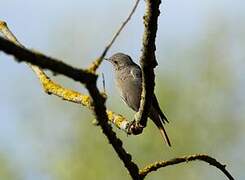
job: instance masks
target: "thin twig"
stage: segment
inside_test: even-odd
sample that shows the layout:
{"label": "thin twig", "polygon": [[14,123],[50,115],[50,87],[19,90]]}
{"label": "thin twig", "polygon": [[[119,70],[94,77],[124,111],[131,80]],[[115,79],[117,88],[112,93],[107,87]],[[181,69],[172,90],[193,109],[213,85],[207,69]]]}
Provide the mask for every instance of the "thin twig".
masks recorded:
{"label": "thin twig", "polygon": [[[61,98],[64,100],[83,105],[84,106],[90,109],[94,106],[92,106],[92,101],[90,97],[91,96],[86,95],[70,89],[62,87],[61,85],[53,81],[45,74],[43,70],[41,70],[38,66],[34,66],[30,64],[28,64],[32,69],[35,73],[39,79],[41,84],[43,87],[44,91],[48,94],[52,94]],[[109,110],[107,110],[107,114],[110,122],[111,122],[118,128],[124,131],[125,132],[127,132],[127,127],[128,127],[130,123],[126,118],[121,115],[116,113]],[[0,31],[6,39],[7,39],[19,46],[24,47],[18,40],[10,30],[8,27],[6,22],[0,20]]]}
{"label": "thin twig", "polygon": [[102,81],[103,89],[103,93],[107,94],[106,93],[105,79],[104,74],[104,73],[102,73]]}
{"label": "thin twig", "polygon": [[[19,46],[7,40],[0,37],[0,50],[5,52],[14,56],[16,60],[21,62],[32,63],[41,67],[46,68],[54,72],[59,73],[71,78],[80,82],[88,82],[96,78],[96,75],[92,74],[91,73],[74,68],[62,62],[52,58],[46,56],[39,53],[32,52],[32,51],[25,48]],[[50,94],[53,94],[62,98],[65,100],[77,103],[80,103],[86,107],[91,108],[92,101],[90,97],[86,95],[83,95],[77,92],[63,87],[49,79],[40,69],[35,67],[37,66],[32,66],[32,69],[35,71],[43,86],[45,91]],[[130,122],[125,118],[121,115],[108,110],[107,109],[107,113],[110,121],[114,124],[120,129],[127,132],[127,127],[129,126]]]}
{"label": "thin twig", "polygon": [[[222,171],[230,180],[234,179],[229,172],[225,169],[225,165],[223,165],[213,158],[206,155],[196,155],[186,156],[165,161],[157,162],[149,165],[139,171],[138,166],[132,160],[131,155],[126,152],[122,145],[122,141],[117,138],[110,125],[108,125],[108,117],[112,116],[111,112],[106,110],[105,104],[105,99],[99,91],[96,85],[97,76],[90,72],[72,67],[58,60],[48,57],[45,55],[31,51],[23,47],[20,47],[16,44],[2,38],[0,38],[0,50],[1,50],[8,54],[14,55],[17,61],[31,63],[32,65],[36,65],[40,67],[34,66],[34,72],[39,73],[40,81],[46,82],[49,86],[45,87],[52,93],[56,93],[57,96],[68,98],[67,97],[71,95],[64,96],[63,92],[65,91],[75,93],[71,90],[65,89],[54,83],[50,83],[50,80],[43,72],[39,67],[48,69],[56,73],[59,73],[85,84],[91,96],[92,100],[89,99],[89,102],[93,102],[93,109],[97,119],[104,133],[122,161],[133,179],[138,180],[144,179],[147,174],[160,168],[185,162],[199,160],[209,163],[211,165],[216,167]],[[141,104],[140,112],[140,123],[145,124],[144,120],[147,116],[147,111],[146,104],[149,104],[154,90],[154,68],[157,64],[155,57],[155,41],[157,26],[157,18],[159,14],[159,10],[160,0],[153,1],[147,0],[147,8],[145,18],[144,16],[145,30],[143,42],[143,51],[141,59],[141,63],[143,74],[143,88]],[[10,40],[18,42],[14,35],[6,31],[5,34],[10,37]],[[70,101],[79,103],[76,98],[81,94],[78,93],[76,97]],[[65,90],[59,93],[51,90],[56,89]],[[0,26],[4,26],[4,22],[0,21]],[[151,77],[147,79],[146,73]],[[125,122],[121,119],[122,121],[117,122]],[[102,59],[98,65],[101,63]],[[119,127],[123,124],[119,125]]]}
{"label": "thin twig", "polygon": [[174,165],[182,163],[187,162],[198,160],[208,163],[213,166],[214,166],[220,170],[226,175],[229,180],[234,180],[234,179],[230,173],[226,170],[226,165],[224,165],[219,162],[215,159],[207,155],[201,154],[195,154],[197,155],[192,155],[171,159],[167,161],[162,161],[153,163],[147,166],[140,170],[140,174],[143,178],[144,177],[148,174],[159,169],[167,166]]}
{"label": "thin twig", "polygon": [[0,20],[0,30],[2,34],[3,34],[5,38],[9,40],[18,45],[22,46],[15,36],[14,35],[9,29],[6,22]]}
{"label": "thin twig", "polygon": [[123,29],[129,21],[134,13],[140,1],[141,0],[136,0],[135,4],[129,14],[125,21],[124,21],[120,27],[114,35],[112,39],[108,45],[106,47],[99,58],[95,60],[92,64],[92,65],[87,69],[91,72],[95,73],[97,69],[100,65],[102,62],[108,51],[115,41]]}
{"label": "thin twig", "polygon": [[[126,152],[122,145],[122,141],[116,136],[111,127],[108,123],[108,117],[112,119],[113,115],[112,111],[106,111],[106,108],[104,104],[105,100],[104,96],[100,94],[100,93],[96,85],[97,76],[88,72],[74,68],[66,64],[61,61],[48,57],[40,53],[36,53],[29,50],[6,39],[0,38],[0,49],[8,54],[14,55],[17,61],[30,63],[38,66],[44,68],[48,69],[56,73],[59,73],[78,81],[85,84],[91,96],[92,100],[87,99],[89,103],[88,107],[92,108],[95,113],[97,119],[106,137],[108,138],[109,142],[113,147],[120,159],[121,159],[132,178],[137,180],[141,180],[142,178],[139,174],[139,169],[137,165],[133,162],[130,154]],[[78,103],[77,98],[80,94],[75,92],[71,90],[65,89],[54,83],[42,72],[42,70],[37,67],[33,71],[37,70],[37,74],[44,87],[48,88],[51,92],[55,92],[52,89],[58,89],[62,92],[59,93],[55,91],[57,96],[63,97],[68,99],[71,94],[61,94],[65,92],[68,93],[76,94],[76,98],[71,98],[71,101]],[[117,117],[119,125],[122,121],[123,117]],[[93,101],[93,105],[89,104]],[[18,40],[15,38],[16,42]],[[74,71],[74,73],[71,72]]]}

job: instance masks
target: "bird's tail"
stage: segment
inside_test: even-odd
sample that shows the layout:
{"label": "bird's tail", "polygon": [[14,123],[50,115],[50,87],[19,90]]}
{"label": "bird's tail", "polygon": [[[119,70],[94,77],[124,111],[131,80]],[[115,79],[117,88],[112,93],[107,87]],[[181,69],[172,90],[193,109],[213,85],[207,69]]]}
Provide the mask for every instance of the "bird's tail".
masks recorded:
{"label": "bird's tail", "polygon": [[168,136],[166,131],[163,125],[161,124],[162,125],[158,126],[159,129],[161,134],[165,141],[168,146],[171,147],[171,143]]}
{"label": "bird's tail", "polygon": [[[162,119],[161,115],[157,113],[157,112],[153,110],[153,112],[152,110],[149,114],[150,119],[151,118],[154,123],[158,128],[159,129],[161,134],[165,141],[168,146],[171,147],[170,139],[169,138],[165,129],[163,125],[164,121],[167,121],[163,119]],[[164,117],[166,118],[165,115]]]}

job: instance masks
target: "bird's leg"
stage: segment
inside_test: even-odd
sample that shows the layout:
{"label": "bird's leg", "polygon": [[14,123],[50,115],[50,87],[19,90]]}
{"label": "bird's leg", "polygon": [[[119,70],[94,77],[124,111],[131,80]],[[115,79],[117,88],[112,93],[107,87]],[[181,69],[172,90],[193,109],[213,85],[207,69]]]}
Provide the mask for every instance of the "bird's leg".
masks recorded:
{"label": "bird's leg", "polygon": [[137,111],[134,115],[134,121],[137,121],[137,123],[140,118],[140,113],[138,112]]}

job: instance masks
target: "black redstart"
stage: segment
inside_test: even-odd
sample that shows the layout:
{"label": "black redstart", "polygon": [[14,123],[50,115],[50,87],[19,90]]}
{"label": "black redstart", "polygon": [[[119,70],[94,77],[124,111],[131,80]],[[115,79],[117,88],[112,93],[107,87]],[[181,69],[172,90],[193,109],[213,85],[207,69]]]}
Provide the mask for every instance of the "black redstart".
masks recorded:
{"label": "black redstart", "polygon": [[[117,53],[112,56],[106,60],[112,63],[114,70],[116,78],[116,83],[121,95],[121,97],[127,105],[135,111],[137,112],[139,110],[140,104],[141,95],[142,87],[142,81],[141,68],[135,63],[133,61],[130,56],[127,55],[122,53]],[[160,108],[156,97],[154,93],[152,100],[152,104],[149,110],[149,116],[158,128],[160,130],[161,134],[165,140],[168,145],[171,146],[171,144],[167,134],[164,128],[163,124],[168,121],[166,117],[163,113]]]}

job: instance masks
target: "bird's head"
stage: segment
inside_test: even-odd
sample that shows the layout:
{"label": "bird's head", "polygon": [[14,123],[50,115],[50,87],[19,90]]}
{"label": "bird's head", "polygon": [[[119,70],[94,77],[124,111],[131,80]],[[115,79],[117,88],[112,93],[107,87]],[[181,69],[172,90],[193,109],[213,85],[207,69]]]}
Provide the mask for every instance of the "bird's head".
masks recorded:
{"label": "bird's head", "polygon": [[113,65],[114,69],[116,69],[117,70],[131,65],[135,64],[131,58],[131,57],[123,53],[117,53],[113,55],[109,58],[104,59],[108,61]]}

